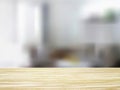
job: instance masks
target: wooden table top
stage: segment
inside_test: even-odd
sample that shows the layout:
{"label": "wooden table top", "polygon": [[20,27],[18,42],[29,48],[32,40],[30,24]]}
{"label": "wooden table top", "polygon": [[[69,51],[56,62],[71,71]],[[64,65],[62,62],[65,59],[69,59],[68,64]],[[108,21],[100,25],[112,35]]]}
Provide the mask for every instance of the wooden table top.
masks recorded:
{"label": "wooden table top", "polygon": [[118,68],[97,68],[28,68],[30,69],[24,68],[18,68],[14,69],[0,69],[0,90],[120,90],[120,69]]}

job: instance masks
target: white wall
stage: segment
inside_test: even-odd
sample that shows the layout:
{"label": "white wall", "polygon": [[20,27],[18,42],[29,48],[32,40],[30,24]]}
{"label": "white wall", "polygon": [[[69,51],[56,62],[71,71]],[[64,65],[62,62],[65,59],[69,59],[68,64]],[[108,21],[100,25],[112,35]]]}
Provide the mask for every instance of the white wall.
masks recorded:
{"label": "white wall", "polygon": [[[17,0],[0,0],[0,67],[17,67],[29,65],[29,59],[28,55],[24,50],[25,47],[24,47],[27,42],[32,40],[37,41],[36,38],[38,38],[40,40],[41,37],[40,36],[39,29],[40,31],[42,27],[41,23],[42,22],[37,20],[38,18],[40,21],[41,15],[39,7],[41,7],[40,6],[33,3],[33,2],[25,0],[20,0],[18,3]],[[40,14],[39,15],[40,17],[36,18],[36,14]],[[42,43],[42,41],[38,42],[41,43]],[[40,25],[40,26],[38,25],[39,23]]]}
{"label": "white wall", "polygon": [[50,23],[51,39],[52,43],[56,45],[54,46],[73,46],[80,43],[82,35],[81,32],[82,32],[80,27],[81,23],[79,19],[80,16],[79,15],[80,8],[85,1],[81,0],[51,0],[50,3]]}
{"label": "white wall", "polygon": [[[114,7],[118,9],[120,1],[119,0],[113,1],[115,0],[111,0],[109,4],[109,0],[105,0],[99,1],[103,4],[100,4],[97,1],[98,0],[90,0],[92,1],[86,0],[50,0],[50,24],[51,38],[52,44],[56,46],[74,46],[74,44],[78,45],[79,47],[80,43],[86,43],[85,41],[87,36],[86,32],[84,28],[83,21],[80,21],[80,19],[84,17],[87,12],[89,15],[89,9],[90,11],[91,12],[97,10],[99,13],[99,9],[102,11],[100,11],[101,13],[104,9],[104,8],[111,7],[115,8]],[[115,42],[120,42],[119,40],[120,36],[119,31],[119,27],[120,25],[118,25],[114,27],[114,30],[110,30],[108,29],[106,33],[105,29],[106,31],[106,27],[104,30],[101,31],[105,32],[104,35],[105,33],[104,37],[107,39],[105,40],[103,40],[102,34],[101,34],[100,39],[98,42],[97,35],[96,33],[96,39],[95,43],[107,43],[109,41],[110,43],[112,39],[114,43]],[[96,1],[98,3],[95,3],[93,3],[93,1]],[[103,5],[103,8],[100,8],[102,5]],[[110,36],[110,38],[106,37],[106,36]],[[114,5],[111,3],[114,2]],[[98,4],[99,6],[98,5],[98,9],[97,6]],[[96,4],[96,8],[95,5],[95,4]],[[105,5],[108,4],[107,6]],[[91,8],[92,7],[93,7],[95,8]],[[87,11],[82,11],[85,10]],[[100,33],[102,32],[98,33],[100,34]]]}
{"label": "white wall", "polygon": [[[97,28],[95,29],[97,30],[90,30],[90,32],[89,31],[89,26],[88,28],[86,32],[88,31],[88,34],[90,34],[91,31],[91,35],[91,36],[95,36],[96,37],[93,37],[97,39],[93,42],[95,43],[99,43],[97,44],[101,43],[105,43],[104,44],[111,42],[112,43],[120,43],[120,39],[119,41],[120,35],[120,29],[119,31],[120,27],[120,14],[119,9],[120,11],[120,7],[119,3],[120,5],[120,0],[101,0],[99,1],[95,0],[91,0],[91,2],[88,0],[87,1],[86,5],[85,3],[84,5],[82,11],[81,9],[81,14],[79,14],[83,17],[81,18],[86,18],[92,14],[96,14],[100,16],[103,16],[105,14],[106,10],[111,9],[115,10],[116,14],[118,14],[117,17],[117,22],[110,25],[111,24],[105,24]],[[98,32],[96,33],[94,34],[96,35],[92,34],[94,32]],[[87,27],[86,25],[85,27]]]}
{"label": "white wall", "polygon": [[15,2],[12,0],[0,0],[0,36],[4,38],[0,38],[0,40],[9,41],[10,42],[14,41],[15,36],[14,38],[12,35],[12,34],[15,30],[17,28],[13,25],[16,25],[16,18],[15,20],[16,14],[15,15],[16,12],[15,11],[16,7]]}
{"label": "white wall", "polygon": [[[16,18],[15,12],[16,14],[15,9],[16,9],[15,2],[12,0],[0,0],[0,67],[4,66],[2,67],[6,66],[6,67],[10,65],[12,66],[16,66],[15,65],[16,62],[13,63],[11,60],[13,59],[13,54],[14,53],[16,48],[17,48],[16,45],[16,41],[15,43],[16,39],[17,39],[15,34],[16,34],[15,28],[16,30],[15,24],[16,26],[16,21],[15,16]],[[16,58],[17,55],[14,55],[15,56],[14,58]]]}

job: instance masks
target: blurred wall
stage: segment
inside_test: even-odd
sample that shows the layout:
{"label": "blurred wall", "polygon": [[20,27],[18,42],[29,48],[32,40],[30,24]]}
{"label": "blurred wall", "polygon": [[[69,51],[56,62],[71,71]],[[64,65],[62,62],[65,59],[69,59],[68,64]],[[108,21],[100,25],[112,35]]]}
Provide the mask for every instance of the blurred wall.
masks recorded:
{"label": "blurred wall", "polygon": [[17,21],[16,23],[16,1],[14,0],[0,0],[0,67],[7,67],[12,66],[10,67],[15,66],[17,65],[15,64],[18,64],[16,60],[14,60],[20,58],[17,56],[19,56],[17,52],[18,50],[19,52],[18,46],[17,48],[17,44],[16,42],[17,38],[16,34],[17,36],[16,27],[17,29],[16,25]]}
{"label": "blurred wall", "polygon": [[10,42],[14,41],[16,37],[14,31],[15,33],[16,26],[15,28],[16,22],[16,4],[14,3],[17,3],[13,0],[0,0],[0,36],[1,36],[0,40],[4,41],[5,42]]}
{"label": "blurred wall", "polygon": [[83,31],[81,30],[81,26],[79,25],[81,25],[79,13],[80,13],[80,9],[85,1],[81,0],[50,0],[50,17],[49,15],[50,19],[50,23],[49,21],[50,24],[49,25],[51,33],[51,41],[53,44],[53,46],[61,47],[65,47],[67,46],[71,47],[72,46],[76,46],[76,45],[81,43],[83,41],[82,36],[83,38]]}
{"label": "blurred wall", "polygon": [[[90,9],[94,10],[93,11],[97,9],[97,7],[95,8],[94,5],[95,4],[100,6],[98,2],[95,0],[90,0],[92,1],[86,0],[51,0],[49,1],[50,7],[50,14],[49,18],[50,18],[49,24],[49,28],[51,33],[50,32],[50,37],[51,45],[58,47],[63,47],[68,46],[70,47],[80,46],[81,43],[85,43],[89,41],[93,41],[93,40],[88,40],[87,35],[91,33],[91,37],[92,35],[94,36],[92,33],[93,31],[88,32],[87,30],[86,32],[83,23],[83,21],[81,21],[82,17],[84,17],[83,9],[84,10],[90,11],[88,10]],[[95,38],[94,43],[98,43],[105,44],[111,42],[115,43],[119,43],[119,24],[117,24],[115,25],[109,25],[108,29],[107,27],[106,29],[107,25],[101,29],[101,31],[97,33],[94,38],[94,40]],[[110,3],[114,2],[114,4],[113,6],[118,3],[120,3],[119,0],[113,1],[115,0],[113,0],[109,3],[110,2],[106,2],[110,0],[103,0],[102,2],[108,4],[106,3],[110,4]],[[94,4],[93,5],[94,8],[87,8],[87,6],[92,5],[93,2]],[[105,7],[107,8],[106,4],[105,6],[104,4],[103,8]],[[97,38],[97,35],[101,36],[99,37],[101,38]],[[102,36],[104,33],[104,37]],[[101,5],[102,8],[102,3]],[[107,5],[109,6],[111,5]],[[89,39],[91,39],[90,37]],[[101,11],[101,8],[100,9]],[[118,22],[119,23],[120,21]],[[104,39],[106,40],[103,40]]]}
{"label": "blurred wall", "polygon": [[[0,67],[16,67],[25,66],[29,64],[29,59],[27,51],[25,53],[25,45],[30,42],[33,43],[39,41],[39,45],[43,44],[42,43],[41,36],[40,32],[42,27],[41,15],[41,11],[40,6],[42,5],[36,4],[37,2],[32,1],[34,0],[0,0]],[[38,13],[39,15],[39,16],[37,15]]]}

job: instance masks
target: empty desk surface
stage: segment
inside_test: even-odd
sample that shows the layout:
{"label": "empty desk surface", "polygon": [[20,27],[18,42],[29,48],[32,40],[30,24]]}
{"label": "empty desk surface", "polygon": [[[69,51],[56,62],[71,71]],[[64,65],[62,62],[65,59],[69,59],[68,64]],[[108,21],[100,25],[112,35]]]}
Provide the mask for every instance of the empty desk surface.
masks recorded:
{"label": "empty desk surface", "polygon": [[30,69],[22,68],[17,68],[15,69],[0,69],[0,90],[120,90],[120,69],[108,68],[28,68]]}

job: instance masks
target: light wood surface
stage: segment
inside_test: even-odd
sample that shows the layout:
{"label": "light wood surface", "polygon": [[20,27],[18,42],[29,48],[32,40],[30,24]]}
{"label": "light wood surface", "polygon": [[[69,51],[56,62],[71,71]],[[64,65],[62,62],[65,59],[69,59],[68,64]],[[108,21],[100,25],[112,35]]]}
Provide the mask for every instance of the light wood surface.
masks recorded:
{"label": "light wood surface", "polygon": [[23,68],[18,68],[16,69],[0,69],[0,90],[120,90],[120,69],[108,68],[34,68],[36,69],[30,68],[29,69]]}

